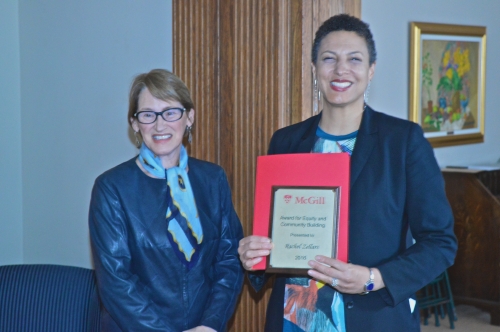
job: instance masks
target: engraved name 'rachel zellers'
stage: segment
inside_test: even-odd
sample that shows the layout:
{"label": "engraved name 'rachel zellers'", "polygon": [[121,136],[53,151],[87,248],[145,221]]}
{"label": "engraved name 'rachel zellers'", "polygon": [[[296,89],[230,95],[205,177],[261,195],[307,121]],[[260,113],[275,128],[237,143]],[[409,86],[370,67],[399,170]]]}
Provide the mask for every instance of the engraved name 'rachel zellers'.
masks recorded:
{"label": "engraved name 'rachel zellers'", "polygon": [[319,249],[319,247],[318,245],[310,244],[296,243],[298,244],[285,244],[285,249]]}

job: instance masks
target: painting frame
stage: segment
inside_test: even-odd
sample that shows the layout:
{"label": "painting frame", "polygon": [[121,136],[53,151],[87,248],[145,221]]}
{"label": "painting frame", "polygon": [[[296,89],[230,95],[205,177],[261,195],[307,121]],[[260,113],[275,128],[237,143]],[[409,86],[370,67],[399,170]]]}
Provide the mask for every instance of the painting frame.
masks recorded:
{"label": "painting frame", "polygon": [[[433,147],[440,147],[484,142],[486,51],[486,27],[417,22],[411,22],[410,67],[409,117],[411,121],[418,123],[424,131],[424,135]],[[433,70],[436,66],[439,70],[437,72]],[[424,101],[427,93],[427,103]]]}

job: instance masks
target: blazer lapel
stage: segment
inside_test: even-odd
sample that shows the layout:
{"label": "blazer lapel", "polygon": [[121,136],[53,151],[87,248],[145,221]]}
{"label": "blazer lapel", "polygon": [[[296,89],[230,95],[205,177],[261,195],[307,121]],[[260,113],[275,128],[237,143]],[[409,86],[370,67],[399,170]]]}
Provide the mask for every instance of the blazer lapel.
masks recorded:
{"label": "blazer lapel", "polygon": [[308,128],[307,128],[302,136],[299,141],[296,149],[293,150],[298,153],[310,153],[312,149],[316,139],[316,130],[318,126],[319,122],[321,118],[321,112],[314,120]]}
{"label": "blazer lapel", "polygon": [[376,137],[378,129],[376,123],[375,115],[373,110],[368,105],[364,112],[363,116],[356,140],[355,147],[351,159],[351,188],[361,172],[373,150],[376,141]]}
{"label": "blazer lapel", "polygon": [[[374,112],[368,105],[365,111],[364,110],[363,116],[356,140],[356,144],[351,159],[351,173],[350,177],[351,187],[355,182],[361,172],[374,148],[378,129]],[[308,127],[297,143],[296,148],[292,148],[288,153],[308,153],[312,150],[316,137],[316,130],[321,118],[321,112]]]}

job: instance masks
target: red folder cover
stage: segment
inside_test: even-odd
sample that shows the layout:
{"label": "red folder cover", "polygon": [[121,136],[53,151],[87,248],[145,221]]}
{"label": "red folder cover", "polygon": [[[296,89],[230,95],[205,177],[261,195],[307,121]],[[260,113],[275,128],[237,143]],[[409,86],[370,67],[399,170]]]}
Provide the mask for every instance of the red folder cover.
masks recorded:
{"label": "red folder cover", "polygon": [[[273,186],[339,187],[339,204],[337,252],[337,259],[347,262],[348,258],[348,223],[349,201],[350,163],[350,156],[346,153],[306,153],[302,154],[283,154],[258,157],[257,161],[253,229],[253,235],[269,236],[269,229]],[[266,270],[268,256],[252,268],[255,270]]]}

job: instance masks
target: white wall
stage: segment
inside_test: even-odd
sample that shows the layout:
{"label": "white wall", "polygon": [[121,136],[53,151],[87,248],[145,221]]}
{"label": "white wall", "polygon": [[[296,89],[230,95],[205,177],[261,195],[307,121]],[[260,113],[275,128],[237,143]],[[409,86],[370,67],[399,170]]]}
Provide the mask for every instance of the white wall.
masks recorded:
{"label": "white wall", "polygon": [[23,240],[22,235],[23,230],[22,215],[22,194],[21,189],[22,183],[21,134],[20,87],[19,39],[18,20],[18,0],[13,0],[0,1],[0,95],[1,105],[0,134],[0,265],[18,263],[22,261]]}
{"label": "white wall", "polygon": [[[132,157],[137,152],[129,138],[127,119],[127,94],[132,79],[136,74],[160,67],[172,68],[172,34],[171,1],[159,0],[138,1],[132,0],[98,0],[76,1],[57,0],[41,1],[19,0],[0,6],[0,22],[14,28],[18,23],[4,23],[11,13],[17,22],[17,3],[19,3],[19,43],[10,32],[7,44],[15,47],[9,60],[2,59],[2,73],[13,64],[18,66],[17,72],[9,73],[18,86],[20,76],[20,100],[14,93],[11,99],[9,132],[14,139],[8,142],[9,158],[16,165],[3,166],[7,161],[3,148],[7,140],[2,138],[2,172],[8,169],[12,177],[7,184],[13,183],[14,193],[22,192],[22,214],[14,208],[9,208],[16,228],[0,236],[1,243],[4,237],[22,245],[22,262],[19,254],[1,254],[0,263],[51,263],[90,267],[91,263],[87,222],[89,198],[94,179],[105,170]],[[11,201],[20,202],[11,191],[5,191],[2,181],[1,195],[12,195]],[[9,219],[1,218],[0,230],[11,227]],[[20,174],[14,174],[22,160],[22,186],[20,182]],[[4,13],[3,7],[13,6],[9,13]],[[19,229],[23,230],[21,240],[18,235]],[[6,133],[2,122],[2,136]],[[0,249],[8,245],[2,243]]]}
{"label": "white wall", "polygon": [[[0,127],[0,264],[25,263],[50,263],[91,267],[87,222],[88,205],[93,181],[102,172],[134,155],[136,151],[129,139],[126,118],[128,88],[134,75],[157,67],[172,68],[171,0],[94,0],[78,1],[56,0],[35,1],[27,0],[0,0],[0,95],[3,113]],[[413,1],[363,0],[362,17],[372,26],[379,54],[376,77],[373,81],[370,102],[375,108],[402,118],[408,117],[409,21],[423,21],[459,24],[484,25],[488,26],[486,102],[486,143],[435,149],[438,161],[444,165],[473,162],[493,162],[500,158],[500,118],[495,96],[500,87],[499,71],[495,69],[500,66],[500,22],[495,16],[500,10],[500,2],[493,0],[476,1],[464,0],[417,0]]]}
{"label": "white wall", "polygon": [[497,16],[500,11],[500,1],[494,0],[473,1],[469,0],[423,0],[405,1],[383,0],[362,0],[362,19],[369,24],[374,35],[378,56],[377,66],[370,93],[370,104],[376,109],[398,117],[408,119],[409,73],[410,21],[438,23],[487,26],[486,92],[485,107],[486,112],[485,121],[485,143],[464,145],[453,147],[443,147],[434,149],[439,165],[493,163],[500,159],[500,115],[498,99],[498,93],[500,87],[500,21]]}

